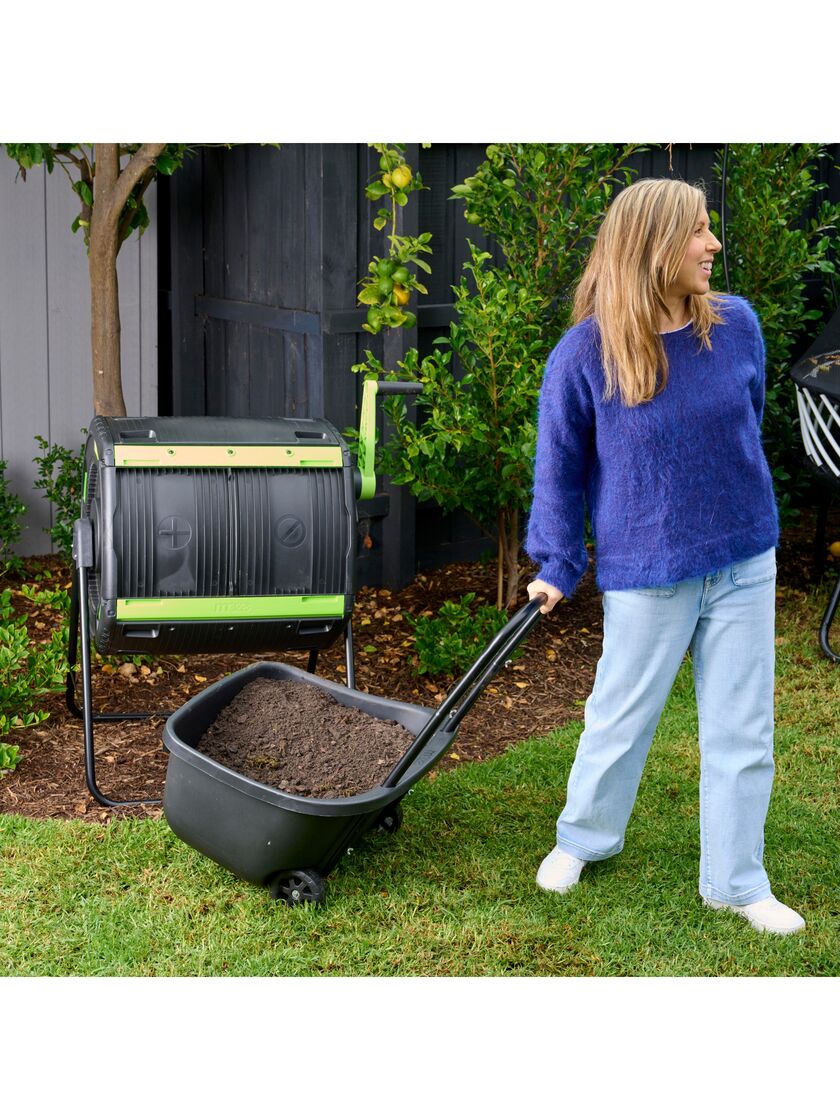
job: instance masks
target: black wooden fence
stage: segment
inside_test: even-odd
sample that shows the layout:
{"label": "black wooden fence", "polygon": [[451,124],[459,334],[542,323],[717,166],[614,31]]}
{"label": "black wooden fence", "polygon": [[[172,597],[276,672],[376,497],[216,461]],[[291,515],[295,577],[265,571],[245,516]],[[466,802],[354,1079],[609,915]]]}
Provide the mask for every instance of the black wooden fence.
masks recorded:
{"label": "black wooden fence", "polygon": [[[341,430],[356,424],[361,385],[351,368],[369,350],[391,369],[412,345],[427,354],[452,317],[452,285],[459,281],[470,241],[499,255],[478,229],[465,223],[462,203],[449,199],[451,187],[472,173],[484,157],[486,144],[409,145],[406,158],[430,189],[412,194],[400,214],[403,232],[432,232],[430,293],[417,308],[417,328],[371,336],[362,330],[364,312],[356,305],[358,282],[373,254],[385,254],[385,234],[372,230],[373,209],[363,190],[378,168],[378,155],[365,144],[291,144],[278,147],[253,145],[202,149],[170,180],[159,181],[160,361],[160,413],[173,415],[288,416],[326,417]],[[476,556],[490,546],[462,514],[444,515],[432,504],[418,506],[408,493],[381,478],[377,497],[360,504],[358,582],[399,588],[412,580],[418,568]],[[642,177],[674,173],[690,182],[705,181],[713,207],[719,207],[720,189],[711,170],[720,145],[677,145],[638,154],[632,162]],[[825,171],[833,197],[840,197],[836,158]]]}
{"label": "black wooden fence", "polygon": [[[425,150],[410,145],[406,157],[433,189],[413,194],[399,216],[404,233],[431,229],[435,254],[429,299],[418,308],[418,327],[373,337],[362,330],[364,312],[357,305],[358,282],[373,255],[386,253],[385,234],[374,231],[364,188],[378,167],[378,156],[365,144],[292,144],[279,147],[247,145],[226,149],[203,149],[160,190],[160,410],[163,414],[324,416],[341,430],[356,424],[361,385],[351,368],[369,350],[391,368],[411,346],[428,346],[448,323],[452,313],[450,284],[458,278],[468,229],[461,208],[445,201],[451,186],[472,172],[483,157],[484,145],[451,145]],[[411,495],[382,479],[377,497],[361,505],[360,542],[371,541],[373,548],[360,548],[358,580],[398,587],[413,579],[417,565],[475,554],[477,533],[462,517],[437,518],[417,509]],[[487,240],[471,228],[472,239],[483,247]]]}

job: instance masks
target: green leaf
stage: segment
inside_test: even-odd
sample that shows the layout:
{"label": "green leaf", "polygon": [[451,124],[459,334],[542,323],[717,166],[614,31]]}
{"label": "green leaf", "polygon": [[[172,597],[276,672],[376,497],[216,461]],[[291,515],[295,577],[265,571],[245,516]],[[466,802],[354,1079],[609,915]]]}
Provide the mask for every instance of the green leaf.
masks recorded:
{"label": "green leaf", "polygon": [[377,180],[368,186],[365,191],[367,197],[372,201],[376,201],[384,195],[389,193],[388,189],[381,181]]}
{"label": "green leaf", "polygon": [[379,304],[381,297],[377,283],[363,287],[358,297],[358,302],[367,305],[375,305]]}

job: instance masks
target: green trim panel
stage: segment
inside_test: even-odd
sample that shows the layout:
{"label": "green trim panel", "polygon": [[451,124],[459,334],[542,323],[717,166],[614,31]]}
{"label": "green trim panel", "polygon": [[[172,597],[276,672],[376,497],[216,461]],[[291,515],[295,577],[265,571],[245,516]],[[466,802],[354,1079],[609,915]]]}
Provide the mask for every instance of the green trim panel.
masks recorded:
{"label": "green trim panel", "polygon": [[219,619],[237,620],[315,618],[343,618],[345,600],[343,595],[322,595],[292,596],[277,596],[165,598],[142,598],[116,599],[116,617],[118,622],[139,621],[213,621]]}
{"label": "green trim panel", "polygon": [[170,445],[149,444],[145,445],[118,445],[114,446],[115,466],[126,468],[196,468],[200,467],[263,468],[334,468],[343,466],[342,448],[338,446],[318,447],[314,446],[254,445]]}

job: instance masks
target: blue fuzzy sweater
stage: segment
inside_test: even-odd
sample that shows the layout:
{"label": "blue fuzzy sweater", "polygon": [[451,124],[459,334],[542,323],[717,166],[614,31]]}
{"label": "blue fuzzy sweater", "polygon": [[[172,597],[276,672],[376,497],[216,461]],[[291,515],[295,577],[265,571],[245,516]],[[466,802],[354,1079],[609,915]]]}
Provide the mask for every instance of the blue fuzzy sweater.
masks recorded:
{"label": "blue fuzzy sweater", "polygon": [[569,330],[550,354],[540,397],[533,498],[526,543],[526,551],[539,567],[537,576],[570,597],[586,569],[588,558],[584,543],[584,497],[595,535],[596,583],[602,591],[666,585],[709,573],[778,545],[779,524],[771,477],[762,446],[760,428],[765,395],[764,344],[756,314],[744,298],[728,296],[720,313],[726,322],[711,329],[712,351],[702,348],[690,326],[661,336],[670,366],[666,388],[651,401],[629,409],[617,394],[605,404],[598,327],[588,318]]}

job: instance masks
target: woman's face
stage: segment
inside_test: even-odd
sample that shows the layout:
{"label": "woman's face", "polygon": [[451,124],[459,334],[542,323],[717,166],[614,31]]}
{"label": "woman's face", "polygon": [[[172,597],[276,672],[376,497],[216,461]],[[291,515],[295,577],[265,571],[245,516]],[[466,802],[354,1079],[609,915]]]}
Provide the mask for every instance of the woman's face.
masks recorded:
{"label": "woman's face", "polygon": [[709,292],[713,258],[721,250],[721,244],[710,231],[708,214],[704,204],[701,209],[676,279],[669,289],[668,294],[674,297],[684,298],[690,295],[701,295]]}

